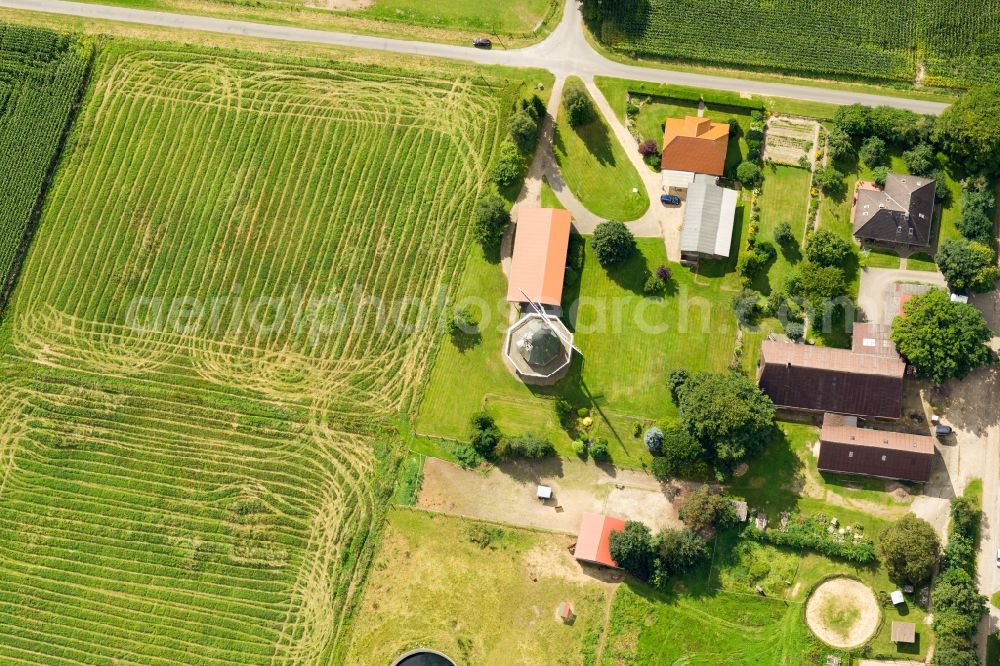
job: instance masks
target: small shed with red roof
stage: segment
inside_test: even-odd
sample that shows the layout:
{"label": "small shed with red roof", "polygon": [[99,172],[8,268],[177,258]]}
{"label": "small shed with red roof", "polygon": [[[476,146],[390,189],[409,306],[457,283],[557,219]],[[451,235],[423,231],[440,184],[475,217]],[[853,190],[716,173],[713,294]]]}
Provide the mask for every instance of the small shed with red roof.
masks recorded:
{"label": "small shed with red roof", "polygon": [[575,548],[574,555],[577,560],[601,565],[609,567],[618,568],[618,564],[612,559],[610,552],[610,535],[614,532],[623,530],[625,526],[624,520],[596,513],[584,513]]}

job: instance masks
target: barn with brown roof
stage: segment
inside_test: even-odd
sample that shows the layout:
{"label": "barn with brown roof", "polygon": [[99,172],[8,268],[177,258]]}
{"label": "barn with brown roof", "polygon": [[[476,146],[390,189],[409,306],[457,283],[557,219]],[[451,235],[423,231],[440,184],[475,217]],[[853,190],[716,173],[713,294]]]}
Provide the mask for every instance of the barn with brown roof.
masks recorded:
{"label": "barn with brown roof", "polygon": [[[778,407],[820,412],[831,412],[861,416],[897,419],[901,416],[905,364],[895,351],[888,355],[879,342],[871,353],[859,353],[852,350],[821,347],[768,339],[762,345],[761,362],[758,379],[760,387]],[[862,338],[860,348],[865,349],[863,334],[871,329],[856,329],[856,336]],[[882,353],[874,353],[875,348]]]}
{"label": "barn with brown roof", "polygon": [[532,302],[554,307],[560,306],[562,296],[571,223],[570,211],[548,208],[521,208],[518,212],[508,285],[507,300],[516,303]]}
{"label": "barn with brown roof", "polygon": [[661,171],[664,187],[686,188],[693,182],[695,174],[723,176],[728,145],[730,126],[724,123],[716,123],[707,118],[692,116],[681,118],[667,118],[664,125],[664,140],[661,159]]}
{"label": "barn with brown roof", "polygon": [[820,438],[820,450],[817,466],[821,471],[871,476],[889,479],[925,482],[930,479],[935,449],[934,440],[929,436],[857,427],[857,418],[825,413]]}
{"label": "barn with brown roof", "polygon": [[625,526],[624,520],[601,514],[586,512],[583,516],[576,544],[573,553],[577,560],[616,568],[619,566],[610,555],[610,535],[614,532],[623,530]]}

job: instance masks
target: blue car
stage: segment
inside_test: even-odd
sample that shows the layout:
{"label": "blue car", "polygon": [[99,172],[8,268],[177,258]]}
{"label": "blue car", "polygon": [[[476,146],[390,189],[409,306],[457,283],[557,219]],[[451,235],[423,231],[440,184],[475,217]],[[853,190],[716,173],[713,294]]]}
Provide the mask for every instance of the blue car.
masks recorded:
{"label": "blue car", "polygon": [[660,198],[661,203],[671,205],[680,205],[681,201],[679,197],[675,195],[663,194]]}

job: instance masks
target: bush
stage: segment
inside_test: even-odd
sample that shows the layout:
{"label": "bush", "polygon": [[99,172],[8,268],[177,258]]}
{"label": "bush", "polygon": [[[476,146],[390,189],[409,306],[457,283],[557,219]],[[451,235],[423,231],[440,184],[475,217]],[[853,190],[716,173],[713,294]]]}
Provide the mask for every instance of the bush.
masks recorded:
{"label": "bush", "polygon": [[742,326],[750,326],[755,325],[762,312],[760,307],[761,293],[755,290],[744,287],[733,296],[732,304],[737,318],[737,322]]}
{"label": "bush", "polygon": [[873,169],[873,182],[878,186],[884,188],[886,183],[888,172],[889,174],[889,168],[885,166],[880,166]]}
{"label": "bush", "polygon": [[678,516],[685,525],[697,532],[711,526],[722,528],[730,527],[736,524],[737,520],[733,506],[729,497],[719,493],[714,493],[707,485],[703,485],[692,493],[680,508]]}
{"label": "bush", "polygon": [[781,222],[775,227],[774,238],[777,243],[782,246],[787,246],[794,245],[796,241],[791,225],[787,222]]}
{"label": "bush", "polygon": [[786,336],[793,340],[800,340],[804,337],[805,327],[802,322],[794,321],[787,321],[783,326],[784,332]]}
{"label": "bush", "polygon": [[858,152],[860,159],[868,166],[872,168],[886,164],[887,158],[886,146],[885,141],[878,137],[870,137],[863,142]]}
{"label": "bush", "polygon": [[979,594],[976,584],[968,572],[957,568],[948,568],[936,579],[932,595],[932,601],[934,612],[934,621],[933,626],[936,633],[970,637],[974,634],[979,621],[987,612],[987,598]]}
{"label": "bush", "polygon": [[572,127],[576,127],[592,121],[596,116],[596,112],[592,101],[584,88],[580,85],[571,84],[566,86],[563,96],[563,105],[568,114],[568,119],[569,123]]}
{"label": "bush", "polygon": [[678,368],[673,370],[669,373],[667,382],[669,387],[672,399],[675,404],[679,404],[679,395],[683,387],[690,378],[690,374],[685,368]]}
{"label": "bush", "polygon": [[582,419],[588,417],[590,413],[589,409],[585,407],[582,407],[577,410],[577,416]]}
{"label": "bush", "polygon": [[751,161],[743,161],[738,166],[736,172],[737,179],[746,187],[752,188],[761,180],[761,172],[759,167]]}
{"label": "bush", "polygon": [[511,219],[505,201],[495,192],[489,192],[478,200],[473,213],[473,235],[484,249],[491,250],[498,248],[503,235]]}
{"label": "bush", "polygon": [[524,165],[524,159],[516,145],[510,139],[505,139],[500,146],[498,159],[494,165],[491,173],[492,179],[498,186],[505,188],[515,183],[520,176]]}
{"label": "bush", "polygon": [[448,317],[447,323],[447,327],[449,334],[454,340],[463,336],[470,336],[478,333],[479,320],[475,312],[471,306],[465,306],[461,308],[452,308]]}
{"label": "bush", "polygon": [[573,416],[573,409],[571,404],[567,400],[560,398],[554,402],[554,411],[560,423],[565,425]]}
{"label": "bush", "polygon": [[577,456],[584,459],[587,457],[587,448],[586,443],[582,440],[573,440],[573,449]]}
{"label": "bush", "polygon": [[598,262],[605,268],[628,260],[636,252],[636,243],[633,234],[623,223],[616,221],[607,221],[597,225],[591,240],[591,244]]}
{"label": "bush", "polygon": [[528,433],[502,438],[496,449],[497,457],[504,458],[519,457],[523,458],[538,459],[553,456],[557,453],[552,443],[543,437]]}
{"label": "bush", "polygon": [[643,436],[644,444],[651,454],[656,455],[661,455],[664,439],[664,432],[659,428],[654,426],[648,429],[647,429]]}
{"label": "bush", "polygon": [[666,289],[666,283],[654,274],[647,277],[644,283],[643,290],[645,294],[650,295],[662,294]]}
{"label": "bush", "polygon": [[822,516],[812,516],[806,517],[796,516],[790,519],[785,530],[768,529],[764,530],[748,529],[743,534],[749,538],[782,547],[813,551],[828,557],[838,558],[859,564],[868,564],[876,560],[876,550],[874,544],[866,539],[856,542],[852,539],[840,539],[827,531],[825,522]]}
{"label": "bush", "polygon": [[537,143],[538,135],[538,123],[537,116],[533,117],[531,112],[527,109],[521,109],[514,114],[511,121],[510,132],[511,138],[520,150],[524,153],[529,153],[533,151]]}
{"label": "bush", "polygon": [[647,157],[659,155],[659,148],[657,142],[652,139],[648,139],[640,144],[638,148],[639,153],[644,157]]}
{"label": "bush", "polygon": [[664,265],[660,265],[655,272],[656,277],[663,281],[664,283],[668,283],[672,278],[672,273],[669,267]]}
{"label": "bush", "polygon": [[492,416],[484,410],[473,415],[471,419],[471,427],[470,444],[473,450],[480,456],[488,458],[496,454],[497,446],[503,437]]}
{"label": "bush", "polygon": [[854,252],[852,244],[826,229],[820,229],[810,235],[806,243],[806,255],[809,260],[820,266],[842,266]]}
{"label": "bush", "polygon": [[603,438],[590,443],[588,450],[589,454],[593,460],[600,462],[610,461],[610,452],[608,448],[608,442]]}
{"label": "bush", "polygon": [[477,467],[484,462],[484,458],[473,447],[463,444],[458,444],[453,447],[452,452],[462,468],[469,469]]}
{"label": "bush", "polygon": [[926,521],[911,514],[907,514],[881,531],[877,548],[877,555],[885,567],[891,579],[898,582],[906,582],[916,585],[922,584],[929,579],[940,554],[940,541],[932,526]]}

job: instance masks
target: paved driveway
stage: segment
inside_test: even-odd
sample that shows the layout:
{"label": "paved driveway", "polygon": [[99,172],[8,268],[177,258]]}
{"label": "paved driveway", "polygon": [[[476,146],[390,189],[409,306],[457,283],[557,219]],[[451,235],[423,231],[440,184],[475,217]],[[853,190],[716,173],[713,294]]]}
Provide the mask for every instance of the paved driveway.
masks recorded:
{"label": "paved driveway", "polygon": [[861,274],[858,303],[867,321],[886,324],[890,324],[897,313],[898,296],[894,296],[893,291],[897,283],[918,283],[947,288],[943,276],[939,273],[893,269],[864,268]]}

